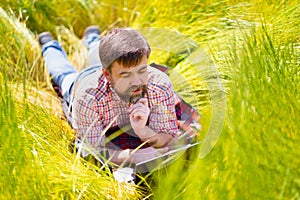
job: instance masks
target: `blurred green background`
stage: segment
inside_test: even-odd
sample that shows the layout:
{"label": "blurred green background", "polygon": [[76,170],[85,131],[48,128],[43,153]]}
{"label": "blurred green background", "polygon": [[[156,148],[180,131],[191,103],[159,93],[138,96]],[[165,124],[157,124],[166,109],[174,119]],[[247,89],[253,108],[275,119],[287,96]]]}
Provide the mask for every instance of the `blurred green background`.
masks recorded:
{"label": "blurred green background", "polygon": [[[155,199],[300,199],[300,122],[300,3],[295,0],[268,1],[254,0],[243,1],[229,0],[188,1],[184,0],[149,1],[51,0],[23,1],[11,1],[5,0],[0,2],[0,168],[0,199],[140,199],[148,197]],[[76,68],[81,69],[86,65],[86,52],[80,40],[85,28],[92,24],[99,25],[103,34],[113,27],[153,28],[166,29],[187,37],[199,45],[216,66],[226,95],[225,120],[221,135],[211,153],[201,160],[196,152],[188,162],[182,158],[166,168],[152,174],[155,183],[144,187],[117,183],[110,173],[99,171],[98,167],[71,153],[69,146],[74,137],[74,133],[64,119],[59,102],[56,98],[42,60],[40,48],[37,41],[37,34],[43,31],[50,31],[63,45]],[[187,101],[195,106],[202,114],[201,121],[203,128],[199,136],[203,139],[211,124],[211,118],[214,114],[208,84],[214,78],[204,79],[188,61],[188,55],[155,50],[149,60],[169,66],[176,72],[171,78],[175,88]],[[181,84],[181,77],[188,83],[187,87]],[[163,36],[159,36],[156,42],[163,41]],[[183,47],[179,46],[176,52],[181,52]]]}

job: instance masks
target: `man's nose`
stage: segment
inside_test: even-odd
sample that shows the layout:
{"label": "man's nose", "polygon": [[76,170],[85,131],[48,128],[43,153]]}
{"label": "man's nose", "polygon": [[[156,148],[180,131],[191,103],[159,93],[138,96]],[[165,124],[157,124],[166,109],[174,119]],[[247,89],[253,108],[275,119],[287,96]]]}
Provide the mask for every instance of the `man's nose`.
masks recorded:
{"label": "man's nose", "polygon": [[131,85],[138,85],[142,84],[142,82],[141,77],[136,74],[137,75],[134,75],[132,80]]}

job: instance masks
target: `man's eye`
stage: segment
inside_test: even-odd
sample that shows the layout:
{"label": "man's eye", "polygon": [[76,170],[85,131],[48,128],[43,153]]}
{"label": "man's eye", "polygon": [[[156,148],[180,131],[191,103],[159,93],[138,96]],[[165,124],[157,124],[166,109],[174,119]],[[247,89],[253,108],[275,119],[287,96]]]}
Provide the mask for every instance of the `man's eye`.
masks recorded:
{"label": "man's eye", "polygon": [[126,73],[125,73],[120,76],[123,78],[128,78],[130,75]]}
{"label": "man's eye", "polygon": [[139,73],[142,74],[146,72],[148,70],[146,68],[141,70],[140,69]]}

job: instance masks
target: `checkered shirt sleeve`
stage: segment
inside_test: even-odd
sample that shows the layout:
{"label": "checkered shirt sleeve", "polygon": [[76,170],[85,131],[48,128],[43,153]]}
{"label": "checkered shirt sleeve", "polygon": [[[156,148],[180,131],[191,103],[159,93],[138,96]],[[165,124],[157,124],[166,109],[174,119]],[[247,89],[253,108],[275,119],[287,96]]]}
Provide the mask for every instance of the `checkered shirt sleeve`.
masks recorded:
{"label": "checkered shirt sleeve", "polygon": [[172,135],[174,137],[176,136],[179,130],[178,129],[176,114],[175,107],[175,93],[172,85],[170,80],[168,76],[160,72],[159,71],[159,75],[156,74],[155,78],[150,78],[149,80],[148,95],[150,107],[151,109],[149,119],[149,127],[153,130],[158,133],[164,133]]}

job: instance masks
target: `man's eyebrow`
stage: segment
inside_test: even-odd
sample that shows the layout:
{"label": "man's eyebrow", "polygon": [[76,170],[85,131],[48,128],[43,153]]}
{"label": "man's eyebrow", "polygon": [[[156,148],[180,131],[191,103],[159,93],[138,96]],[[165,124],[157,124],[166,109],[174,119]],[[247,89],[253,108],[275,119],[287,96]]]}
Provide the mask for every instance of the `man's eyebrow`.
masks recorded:
{"label": "man's eyebrow", "polygon": [[146,69],[148,65],[144,65],[137,71],[141,71],[145,69],[145,67]]}

